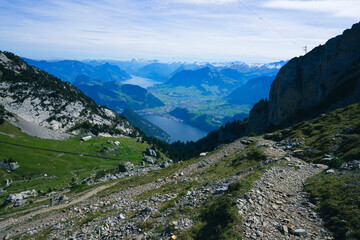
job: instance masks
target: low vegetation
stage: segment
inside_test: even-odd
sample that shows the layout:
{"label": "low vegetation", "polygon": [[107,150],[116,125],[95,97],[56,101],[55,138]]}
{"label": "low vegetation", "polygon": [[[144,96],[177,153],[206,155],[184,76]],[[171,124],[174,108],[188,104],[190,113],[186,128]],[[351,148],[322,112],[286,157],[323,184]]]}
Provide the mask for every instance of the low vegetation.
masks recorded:
{"label": "low vegetation", "polygon": [[[299,156],[309,162],[322,163],[328,164],[329,168],[338,169],[345,163],[354,160],[360,159],[360,102],[335,111],[325,114],[318,118],[310,121],[302,122],[285,130],[281,130],[271,135],[271,137],[277,140],[292,139],[304,139],[305,143],[303,146],[299,146]],[[360,239],[360,171],[348,170],[336,170],[334,174],[321,173],[309,179],[304,189],[310,193],[312,201],[316,204],[324,219],[327,227],[334,233],[336,239]],[[331,158],[325,162],[324,158]]]}
{"label": "low vegetation", "polygon": [[335,239],[360,239],[360,171],[340,171],[333,174],[329,174],[321,173],[309,179],[305,188],[311,195],[311,199],[316,205],[324,218],[326,225],[335,235]]}
{"label": "low vegetation", "polygon": [[310,121],[305,121],[287,129],[278,131],[274,135],[275,140],[291,139],[296,138],[305,140],[306,149],[301,154],[302,158],[310,162],[321,163],[325,155],[325,154],[340,158],[346,162],[356,159],[360,159],[360,102],[335,111],[325,114],[320,117]]}

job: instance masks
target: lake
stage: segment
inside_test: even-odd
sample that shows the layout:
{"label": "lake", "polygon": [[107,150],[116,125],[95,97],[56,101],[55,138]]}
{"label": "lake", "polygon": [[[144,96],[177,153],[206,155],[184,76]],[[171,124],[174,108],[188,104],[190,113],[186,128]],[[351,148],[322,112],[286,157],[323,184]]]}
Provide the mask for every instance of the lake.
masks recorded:
{"label": "lake", "polygon": [[170,143],[174,142],[179,140],[184,142],[189,141],[196,141],[206,136],[208,133],[206,132],[191,126],[185,123],[169,118],[161,116],[151,115],[145,115],[141,117],[143,117],[161,128],[170,135],[171,138]]}
{"label": "lake", "polygon": [[120,83],[124,84],[128,84],[137,85],[141,87],[146,88],[150,87],[156,84],[161,84],[161,83],[148,78],[144,78],[136,76],[131,76],[132,78],[122,82]]}

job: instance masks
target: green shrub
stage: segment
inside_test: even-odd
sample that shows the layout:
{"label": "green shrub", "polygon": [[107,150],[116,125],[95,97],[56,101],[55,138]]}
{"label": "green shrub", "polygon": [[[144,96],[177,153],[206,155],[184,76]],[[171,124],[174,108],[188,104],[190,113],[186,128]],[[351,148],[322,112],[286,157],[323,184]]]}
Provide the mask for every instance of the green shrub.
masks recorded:
{"label": "green shrub", "polygon": [[222,196],[211,203],[207,204],[201,212],[200,217],[201,221],[205,223],[199,230],[195,237],[195,239],[231,239],[242,238],[238,231],[233,231],[235,226],[241,223],[241,219],[239,214],[234,206],[234,202],[232,198],[227,196]]}
{"label": "green shrub", "polygon": [[337,169],[341,167],[342,164],[343,166],[344,162],[341,158],[336,157],[334,158],[333,158],[326,164],[330,167],[328,168],[333,168]]}

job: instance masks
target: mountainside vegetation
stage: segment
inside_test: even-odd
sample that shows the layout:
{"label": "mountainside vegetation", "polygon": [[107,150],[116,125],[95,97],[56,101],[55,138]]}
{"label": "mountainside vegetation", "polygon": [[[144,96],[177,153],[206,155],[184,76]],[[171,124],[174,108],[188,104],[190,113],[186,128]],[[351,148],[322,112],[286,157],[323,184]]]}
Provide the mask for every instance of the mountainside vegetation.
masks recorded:
{"label": "mountainside vegetation", "polygon": [[110,81],[104,81],[100,79],[94,79],[89,77],[85,75],[81,75],[76,78],[73,84],[96,102],[97,104],[104,105],[110,108],[119,113],[123,111],[127,108],[138,110],[146,108],[152,108],[157,107],[164,106],[164,104],[145,89],[141,87],[134,85],[126,84],[122,84],[118,82]]}

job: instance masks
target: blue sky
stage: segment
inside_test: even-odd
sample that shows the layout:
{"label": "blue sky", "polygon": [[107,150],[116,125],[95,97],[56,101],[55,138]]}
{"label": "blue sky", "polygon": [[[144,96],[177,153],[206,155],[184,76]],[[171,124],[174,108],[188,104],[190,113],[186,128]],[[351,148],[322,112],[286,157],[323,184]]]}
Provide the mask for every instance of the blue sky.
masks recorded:
{"label": "blue sky", "polygon": [[267,62],[289,59],[303,54],[302,47],[306,45],[310,49],[324,43],[330,38],[340,34],[355,23],[360,21],[360,0],[171,0],[26,0],[0,0],[0,50],[10,51],[21,56],[37,59],[117,59],[125,60],[134,58],[157,59],[168,61],[226,61]]}

